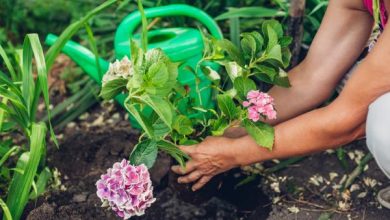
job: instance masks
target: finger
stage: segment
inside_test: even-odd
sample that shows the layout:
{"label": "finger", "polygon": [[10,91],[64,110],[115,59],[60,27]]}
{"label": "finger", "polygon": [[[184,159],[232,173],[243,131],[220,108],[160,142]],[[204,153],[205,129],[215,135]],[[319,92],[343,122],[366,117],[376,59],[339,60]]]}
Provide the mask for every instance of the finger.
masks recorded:
{"label": "finger", "polygon": [[190,161],[186,163],[185,167],[179,166],[181,165],[176,165],[171,167],[171,170],[176,173],[182,175],[187,174],[195,170],[195,166],[196,167],[194,162],[192,161]]}
{"label": "finger", "polygon": [[204,176],[198,180],[192,187],[192,190],[195,191],[199,190],[201,188],[207,183],[209,182],[212,177],[210,176]]}
{"label": "finger", "polygon": [[190,156],[194,153],[196,146],[197,145],[192,145],[188,146],[179,146],[179,149],[185,153]]}
{"label": "finger", "polygon": [[188,183],[193,182],[199,179],[202,175],[202,173],[200,171],[196,170],[194,171],[189,174],[185,176],[181,177],[178,178],[178,183]]}

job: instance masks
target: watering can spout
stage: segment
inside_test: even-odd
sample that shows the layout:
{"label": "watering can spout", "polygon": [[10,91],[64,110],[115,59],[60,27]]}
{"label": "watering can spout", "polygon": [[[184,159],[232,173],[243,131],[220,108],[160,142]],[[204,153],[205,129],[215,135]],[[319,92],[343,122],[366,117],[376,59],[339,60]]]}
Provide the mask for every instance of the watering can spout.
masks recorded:
{"label": "watering can spout", "polygon": [[[95,81],[100,85],[101,83],[101,77],[109,67],[109,62],[106,61],[100,58],[98,60],[100,69],[96,66],[96,57],[91,51],[77,43],[73,41],[69,41],[63,46],[62,52],[68,56],[76,63]],[[50,34],[46,37],[45,44],[50,46],[54,44],[58,40],[58,36]]]}

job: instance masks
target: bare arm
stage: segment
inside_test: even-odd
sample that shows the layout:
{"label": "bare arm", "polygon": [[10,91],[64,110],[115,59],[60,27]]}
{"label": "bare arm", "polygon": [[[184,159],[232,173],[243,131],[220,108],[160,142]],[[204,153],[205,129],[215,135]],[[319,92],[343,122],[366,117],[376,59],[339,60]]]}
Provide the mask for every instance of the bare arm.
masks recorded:
{"label": "bare arm", "polygon": [[277,124],[313,109],[325,101],[330,95],[342,77],[354,63],[363,50],[371,32],[372,22],[371,16],[365,11],[359,10],[362,6],[361,0],[351,0],[345,1],[331,0],[324,18],[319,30],[304,61],[295,68],[290,71],[289,75],[292,87],[286,88],[274,86],[269,93],[275,99],[276,107],[278,111],[278,119],[273,121],[269,121],[270,124]]}
{"label": "bare arm", "polygon": [[[332,0],[330,4],[322,25],[307,59],[291,73],[293,87],[289,89],[274,88],[271,92],[277,101],[280,121],[288,120],[275,126],[275,143],[272,151],[259,147],[251,137],[247,135],[241,138],[233,139],[222,137],[210,137],[203,142],[195,146],[180,148],[191,156],[192,160],[188,162],[185,171],[179,167],[173,167],[174,172],[187,175],[178,179],[182,183],[197,181],[193,188],[195,190],[200,188],[213,176],[236,166],[249,164],[274,158],[282,158],[316,152],[348,142],[363,134],[368,105],[379,96],[390,90],[390,69],[378,60],[390,60],[390,27],[385,31],[374,50],[358,68],[339,98],[329,106],[311,111],[292,119],[289,119],[318,105],[321,99],[327,98],[341,76],[352,64],[362,50],[370,32],[372,24],[372,20],[368,13],[362,10],[361,1],[357,0],[340,1]],[[307,88],[308,84],[312,84],[310,88],[318,88],[312,90],[298,89],[302,87]],[[310,91],[312,96],[308,95],[306,91]],[[302,78],[299,74],[305,74]]]}
{"label": "bare arm", "polygon": [[[306,112],[315,108],[325,101],[330,95],[342,77],[355,62],[363,50],[371,32],[372,22],[372,18],[363,8],[362,1],[358,0],[339,1],[334,0],[330,2],[322,23],[318,32],[315,37],[306,57],[301,63],[289,72],[290,81],[292,86],[289,88],[275,86],[268,92],[275,100],[278,116],[276,120],[265,121],[273,126]],[[244,136],[246,132],[244,128],[233,128],[226,131],[224,136],[235,138]]]}
{"label": "bare arm", "polygon": [[[281,158],[312,153],[324,150],[331,147],[336,147],[340,145],[348,143],[365,134],[365,122],[367,115],[369,105],[377,98],[385,93],[390,91],[390,69],[386,61],[390,59],[390,26],[387,27],[373,50],[367,57],[358,67],[341,94],[333,103],[326,107],[312,111],[280,124],[275,127],[276,135],[274,150],[271,152],[263,149],[251,152],[248,156],[253,155],[253,158],[248,158],[244,161],[240,161],[247,165],[249,161],[255,162],[275,158]],[[243,146],[248,146],[248,149],[256,145],[248,135],[236,141]]]}

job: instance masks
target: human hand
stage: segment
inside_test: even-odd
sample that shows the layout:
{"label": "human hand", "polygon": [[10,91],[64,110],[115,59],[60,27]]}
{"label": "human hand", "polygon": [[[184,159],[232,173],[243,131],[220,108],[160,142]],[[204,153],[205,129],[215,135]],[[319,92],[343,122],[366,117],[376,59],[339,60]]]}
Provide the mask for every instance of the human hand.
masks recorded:
{"label": "human hand", "polygon": [[240,151],[240,147],[235,144],[235,139],[224,137],[212,137],[208,137],[202,142],[196,145],[188,146],[180,146],[180,149],[191,157],[191,160],[187,162],[185,169],[178,165],[172,167],[172,171],[183,176],[178,178],[178,183],[186,183],[197,182],[192,187],[193,192],[204,186],[212,177],[216,175],[236,167],[240,166],[236,157]]}

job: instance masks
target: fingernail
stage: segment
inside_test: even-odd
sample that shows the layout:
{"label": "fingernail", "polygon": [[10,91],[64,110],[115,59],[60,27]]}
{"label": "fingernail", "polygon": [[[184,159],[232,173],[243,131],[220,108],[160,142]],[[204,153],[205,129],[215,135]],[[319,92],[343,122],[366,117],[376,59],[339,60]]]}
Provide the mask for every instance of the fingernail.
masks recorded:
{"label": "fingernail", "polygon": [[195,192],[197,190],[194,188],[192,188],[192,191]]}

